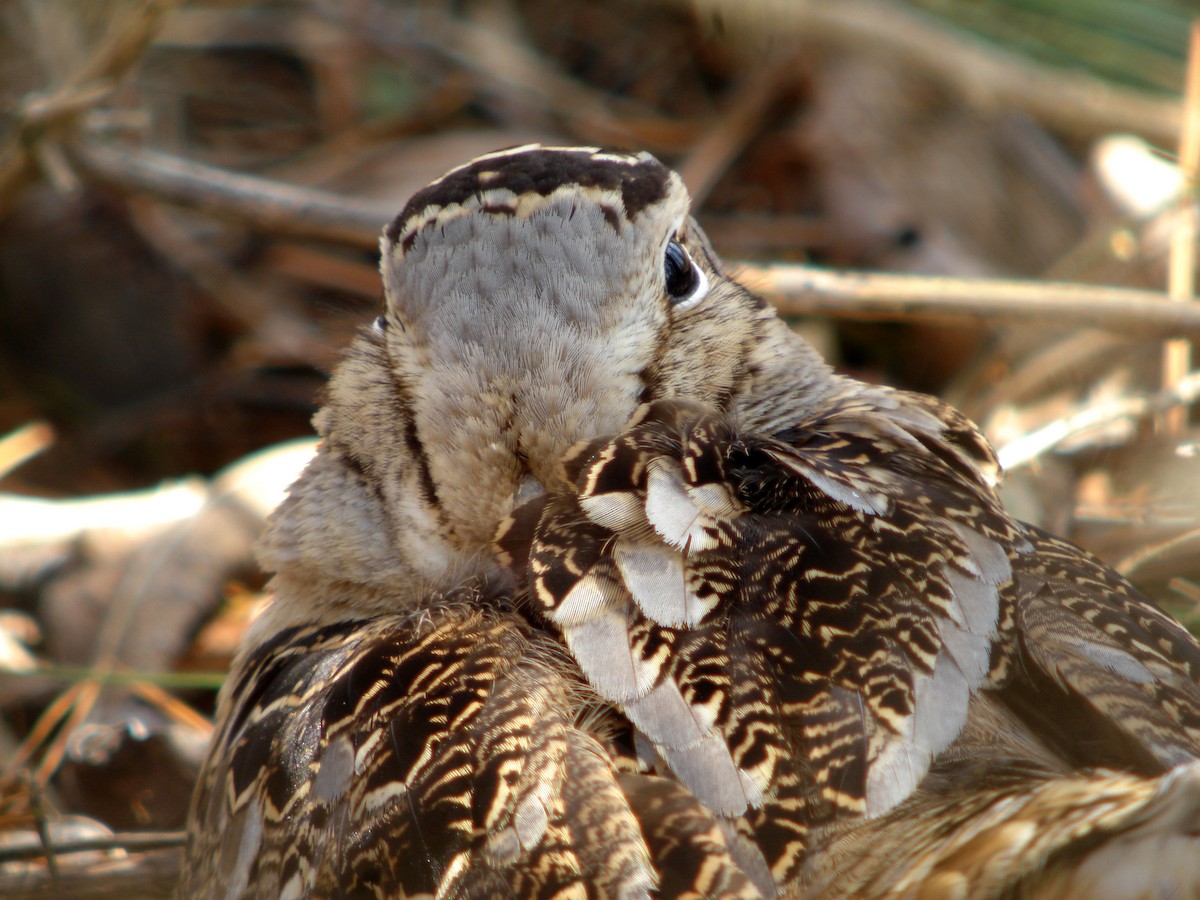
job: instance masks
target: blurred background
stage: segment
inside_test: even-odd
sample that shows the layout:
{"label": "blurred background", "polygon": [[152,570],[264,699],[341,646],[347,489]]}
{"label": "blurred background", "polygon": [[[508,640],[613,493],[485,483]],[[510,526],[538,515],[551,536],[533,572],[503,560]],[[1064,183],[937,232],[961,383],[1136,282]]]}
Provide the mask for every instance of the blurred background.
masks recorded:
{"label": "blurred background", "polygon": [[[215,691],[244,628],[265,600],[251,547],[266,515],[312,450],[310,419],[340,348],[378,311],[377,234],[413,192],[449,168],[487,150],[534,141],[647,149],[683,173],[711,242],[844,372],[946,397],[981,423],[1010,468],[1005,499],[1017,513],[1093,549],[1192,627],[1200,622],[1200,449],[1190,405],[1200,389],[1177,338],[1200,334],[1200,313],[1166,305],[1194,285],[1192,182],[1200,140],[1200,96],[1185,96],[1194,0],[426,0],[0,0],[0,896],[166,896],[173,880],[187,800],[209,733]],[[934,311],[904,298],[966,297],[955,309]],[[866,293],[852,271],[928,277],[871,279]]]}

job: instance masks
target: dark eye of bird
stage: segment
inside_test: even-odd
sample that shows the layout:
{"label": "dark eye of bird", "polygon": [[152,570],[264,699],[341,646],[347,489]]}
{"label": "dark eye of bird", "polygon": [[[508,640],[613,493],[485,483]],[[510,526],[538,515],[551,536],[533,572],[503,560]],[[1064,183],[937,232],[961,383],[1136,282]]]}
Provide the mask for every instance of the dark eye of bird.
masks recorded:
{"label": "dark eye of bird", "polygon": [[697,285],[697,273],[693,264],[681,245],[676,241],[672,241],[667,245],[664,261],[664,266],[667,292],[674,301],[678,302],[690,297]]}

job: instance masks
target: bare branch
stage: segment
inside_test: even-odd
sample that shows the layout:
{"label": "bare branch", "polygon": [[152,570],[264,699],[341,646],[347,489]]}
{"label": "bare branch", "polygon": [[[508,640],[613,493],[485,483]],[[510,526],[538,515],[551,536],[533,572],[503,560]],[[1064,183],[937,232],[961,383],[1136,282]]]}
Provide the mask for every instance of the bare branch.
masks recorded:
{"label": "bare branch", "polygon": [[277,233],[369,248],[377,248],[380,232],[397,210],[336,194],[237,173],[151,150],[108,146],[83,141],[71,149],[72,158],[84,174],[120,190],[151,194],[157,198]]}
{"label": "bare branch", "polygon": [[[892,319],[971,318],[986,321],[1046,321],[1063,328],[1086,327],[1151,338],[1200,337],[1200,306],[1170,303],[1161,292],[1070,283],[836,272],[807,266],[778,264],[764,266],[744,265],[740,272],[786,315],[821,314],[844,318]],[[119,189],[140,192],[278,234],[374,249],[381,229],[396,211],[370,202],[229,171],[150,150],[101,146],[86,142],[72,148],[72,155],[82,173]]]}
{"label": "bare branch", "polygon": [[754,288],[767,295],[784,315],[816,314],[884,320],[928,319],[942,317],[971,318],[992,323],[1003,321],[1041,321],[1064,329],[1085,327],[1144,337],[1200,337],[1200,307],[1170,302],[1164,293],[1075,283],[982,279],[970,279],[874,273],[840,272],[799,265],[744,266],[740,273]]}
{"label": "bare branch", "polygon": [[182,850],[170,848],[137,853],[126,858],[76,871],[63,872],[56,880],[45,869],[0,874],[0,895],[13,900],[53,897],[63,900],[90,900],[171,897],[181,868]]}

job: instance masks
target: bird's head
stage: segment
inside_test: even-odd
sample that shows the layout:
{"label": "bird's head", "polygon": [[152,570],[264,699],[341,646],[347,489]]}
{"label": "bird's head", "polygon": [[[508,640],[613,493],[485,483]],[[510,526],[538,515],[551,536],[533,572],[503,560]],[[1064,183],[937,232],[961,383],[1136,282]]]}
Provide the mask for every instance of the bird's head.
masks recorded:
{"label": "bird's head", "polygon": [[640,403],[663,398],[686,398],[729,410],[753,377],[764,325],[775,316],[726,274],[689,215],[689,198],[680,177],[647,153],[629,154],[582,148],[526,146],[486,155],[456,169],[415,195],[384,233],[381,262],[388,307],[380,323],[391,369],[410,406],[415,435],[427,451],[431,481],[441,488],[448,517],[466,534],[483,540],[527,473],[545,484],[555,477],[558,460],[574,443],[619,431]]}
{"label": "bird's head", "polygon": [[555,481],[562,456],[576,443],[619,432],[642,402],[686,398],[731,414],[749,426],[767,426],[785,393],[792,408],[830,381],[825,364],[757,298],[728,276],[689,214],[689,197],[680,177],[649,154],[530,145],[491,153],[455,169],[416,194],[385,231],[381,244],[386,309],[337,371],[319,425],[328,445],[370,483],[386,508],[390,526],[414,534],[439,536],[399,552],[400,557],[422,556],[423,574],[463,569],[462,559],[484,557],[497,526],[523,496]]}

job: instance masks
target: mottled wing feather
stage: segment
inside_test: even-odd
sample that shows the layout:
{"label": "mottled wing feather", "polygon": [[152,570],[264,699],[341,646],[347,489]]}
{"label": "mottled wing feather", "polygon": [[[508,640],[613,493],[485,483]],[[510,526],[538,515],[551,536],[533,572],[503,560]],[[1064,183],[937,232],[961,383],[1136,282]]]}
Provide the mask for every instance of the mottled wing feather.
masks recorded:
{"label": "mottled wing feather", "polygon": [[648,775],[628,773],[620,776],[621,787],[644,827],[656,867],[662,874],[659,896],[691,900],[749,900],[763,895],[735,860],[737,835],[729,836],[719,820],[684,787],[676,781]]}
{"label": "mottled wing feather", "polygon": [[578,493],[560,492],[547,503],[533,539],[530,568],[534,600],[561,632],[592,686],[625,711],[638,733],[643,762],[676,777],[711,810],[752,835],[776,884],[795,879],[817,828],[824,834],[838,819],[884,815],[905,801],[963,730],[975,691],[993,688],[1053,746],[1075,764],[1141,765],[1147,775],[1195,759],[1200,740],[1200,649],[1186,632],[1105,567],[1073,546],[1009,519],[992,490],[997,469],[991,450],[966,419],[932,399],[866,388],[770,438],[740,433],[723,416],[679,402],[647,405],[624,434],[578,448],[565,465]]}
{"label": "mottled wing feather", "polygon": [[[1103,771],[1076,775],[1041,771],[1020,762],[1000,758],[987,770],[946,773],[940,788],[925,788],[881,818],[860,823],[832,842],[826,852],[812,857],[803,877],[804,896],[816,900],[842,898],[919,897],[973,900],[1001,897],[1029,897],[1081,900],[1098,897],[1191,897],[1200,881],[1200,854],[1196,854],[1195,835],[1200,813],[1200,763],[1182,767],[1160,778]],[[970,791],[952,787],[969,782]]]}
{"label": "mottled wing feather", "polygon": [[620,791],[612,761],[597,741],[574,726],[580,684],[557,648],[532,634],[518,618],[457,606],[319,628],[292,629],[260,648],[233,691],[237,703],[218,738],[194,805],[192,833],[213,846],[191,848],[184,897],[363,896],[534,897],[583,892],[596,897],[648,897],[655,879],[640,826]]}
{"label": "mottled wing feather", "polygon": [[1003,593],[1001,628],[1005,640],[998,643],[992,681],[1047,740],[1056,741],[1065,759],[1083,753],[1090,764],[1135,765],[1149,774],[1196,759],[1200,742],[1200,647],[1185,629],[1145,599],[1114,572],[1069,543],[1030,527],[1026,529],[1034,551],[1015,561],[1013,582]]}
{"label": "mottled wing feather", "polygon": [[923,404],[908,408],[896,393],[880,391],[874,400],[854,397],[770,440],[740,435],[723,417],[680,403],[655,403],[620,437],[581,448],[567,464],[579,496],[556,496],[547,505],[530,554],[533,594],[547,616],[558,625],[593,687],[623,709],[653,750],[648,762],[660,762],[716,813],[750,821],[776,880],[784,883],[798,866],[811,823],[841,813],[883,812],[907,796],[964,724],[969,696],[986,678],[999,605],[998,587],[1011,576],[1007,549],[1024,543],[1015,525],[999,511],[986,476],[989,457],[966,440],[935,453],[941,422]]}

